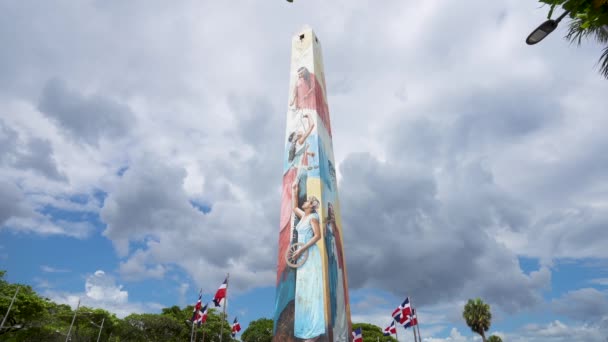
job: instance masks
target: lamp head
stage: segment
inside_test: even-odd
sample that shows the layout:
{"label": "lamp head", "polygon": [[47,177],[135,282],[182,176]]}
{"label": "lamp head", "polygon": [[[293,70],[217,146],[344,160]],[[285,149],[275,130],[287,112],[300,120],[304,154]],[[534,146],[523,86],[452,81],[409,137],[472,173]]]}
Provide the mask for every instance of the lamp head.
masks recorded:
{"label": "lamp head", "polygon": [[541,41],[552,32],[553,32],[558,25],[558,21],[550,19],[543,23],[533,31],[529,35],[526,40],[527,45],[532,45],[536,44]]}

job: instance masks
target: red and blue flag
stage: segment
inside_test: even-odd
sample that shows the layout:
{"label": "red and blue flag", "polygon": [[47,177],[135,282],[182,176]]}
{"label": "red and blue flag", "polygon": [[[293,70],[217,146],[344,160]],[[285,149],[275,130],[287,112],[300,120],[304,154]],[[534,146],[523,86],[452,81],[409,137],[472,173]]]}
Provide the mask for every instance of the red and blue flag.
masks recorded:
{"label": "red and blue flag", "polygon": [[395,325],[395,321],[393,320],[389,326],[384,329],[384,331],[383,335],[386,336],[396,335],[397,334],[397,330]]}
{"label": "red and blue flag", "polygon": [[400,303],[399,307],[393,311],[392,316],[397,323],[404,325],[408,319],[408,318],[412,313],[410,304],[409,297],[406,297],[406,298],[401,305]]}
{"label": "red and blue flag", "polygon": [[352,332],[353,338],[353,342],[363,342],[362,331],[362,329],[361,328],[357,328]]}
{"label": "red and blue flag", "polygon": [[216,307],[222,306],[221,305],[221,301],[226,298],[227,282],[227,277],[222,284],[221,284],[216,293],[214,297],[213,301]]}
{"label": "red and blue flag", "polygon": [[235,318],[232,327],[232,337],[235,337],[236,335],[241,329],[239,322],[238,323],[236,316]]}

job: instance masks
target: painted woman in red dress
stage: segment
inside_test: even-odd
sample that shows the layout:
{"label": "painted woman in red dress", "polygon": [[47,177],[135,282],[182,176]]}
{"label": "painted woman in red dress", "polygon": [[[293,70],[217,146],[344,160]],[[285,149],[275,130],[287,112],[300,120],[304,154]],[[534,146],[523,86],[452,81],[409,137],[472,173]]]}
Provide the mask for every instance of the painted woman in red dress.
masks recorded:
{"label": "painted woman in red dress", "polygon": [[324,125],[330,137],[331,137],[331,130],[328,106],[324,94],[323,89],[314,74],[310,72],[306,67],[300,67],[298,70],[298,78],[295,85],[290,103],[290,106],[295,106],[295,110],[303,110],[307,109],[316,111]]}

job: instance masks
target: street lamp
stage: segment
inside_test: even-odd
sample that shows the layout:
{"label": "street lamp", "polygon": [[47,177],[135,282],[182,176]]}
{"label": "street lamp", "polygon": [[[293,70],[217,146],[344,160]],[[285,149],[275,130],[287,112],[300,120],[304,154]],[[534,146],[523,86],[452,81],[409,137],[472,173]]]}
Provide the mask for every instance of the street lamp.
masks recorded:
{"label": "street lamp", "polygon": [[0,330],[3,328],[4,324],[7,319],[14,302],[20,289],[20,287],[18,286],[12,299],[7,311],[2,320],[0,324]]}
{"label": "street lamp", "polygon": [[532,45],[536,44],[544,39],[548,35],[555,30],[559,23],[570,11],[566,11],[560,16],[556,20],[550,19],[544,22],[533,31],[529,35],[526,40],[527,45]]}
{"label": "street lamp", "polygon": [[101,334],[105,320],[105,316],[102,320],[101,325],[99,325],[95,323],[92,321],[90,321],[91,324],[99,328],[100,329],[99,332],[97,340],[97,342],[99,342]]}
{"label": "street lamp", "polygon": [[[59,335],[66,336],[68,335],[64,333],[63,333],[58,330],[55,330],[55,333]],[[69,337],[68,341],[72,341],[71,337]]]}

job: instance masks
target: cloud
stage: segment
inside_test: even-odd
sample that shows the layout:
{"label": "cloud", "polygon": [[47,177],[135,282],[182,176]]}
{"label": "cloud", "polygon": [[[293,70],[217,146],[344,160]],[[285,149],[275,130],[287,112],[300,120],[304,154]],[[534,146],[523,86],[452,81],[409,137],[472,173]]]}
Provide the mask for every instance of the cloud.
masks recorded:
{"label": "cloud", "polygon": [[[399,294],[405,289],[410,293],[415,293],[420,304],[432,304],[444,299],[466,296],[480,296],[503,309],[511,312],[540,303],[539,290],[550,284],[550,271],[546,268],[529,275],[523,274],[515,255],[488,235],[486,228],[496,225],[518,222],[519,205],[511,200],[493,180],[491,174],[478,163],[451,166],[451,183],[443,182],[430,170],[405,163],[380,161],[368,154],[350,155],[343,163],[340,171],[343,177],[340,183],[349,274],[349,285],[353,287],[377,287]],[[392,271],[397,260],[401,272]]]}
{"label": "cloud", "polygon": [[59,79],[51,79],[44,87],[39,104],[40,111],[56,122],[77,140],[86,142],[91,145],[98,146],[101,138],[114,139],[124,137],[128,131],[135,118],[129,107],[101,95],[95,95],[87,96],[67,88],[64,82]]}
{"label": "cloud", "polygon": [[152,266],[146,266],[146,259],[148,259],[147,253],[141,250],[137,250],[127,261],[121,263],[119,269],[122,278],[126,280],[132,281],[151,278],[156,279],[162,279],[165,274],[166,268],[159,264]]}
{"label": "cloud", "polygon": [[0,165],[11,162],[11,161],[16,153],[16,143],[18,138],[18,134],[15,130],[8,126],[0,119]]}
{"label": "cloud", "polygon": [[40,267],[43,272],[48,273],[65,273],[70,272],[69,270],[65,269],[60,269],[56,268],[46,265],[41,265]]}
{"label": "cloud", "polygon": [[17,186],[9,182],[3,181],[0,180],[0,197],[0,226],[2,226],[8,219],[12,217],[27,216],[31,215],[32,212],[25,202],[22,192]]}
{"label": "cloud", "polygon": [[608,278],[595,278],[597,279],[592,279],[590,282],[593,284],[595,284],[603,286],[608,286]]}
{"label": "cloud", "polygon": [[62,220],[53,220],[38,213],[34,213],[27,217],[12,217],[7,221],[3,227],[17,232],[28,233],[34,233],[42,235],[63,235],[81,239],[89,237],[90,235],[95,229],[94,225],[87,221],[77,222]]}
{"label": "cloud", "polygon": [[570,291],[561,297],[553,300],[552,303],[555,312],[576,321],[591,322],[597,322],[603,320],[608,320],[608,295],[605,293],[593,288],[585,288],[571,291]]}
{"label": "cloud", "polygon": [[428,342],[465,342],[477,340],[474,338],[468,338],[462,335],[456,328],[452,328],[448,337],[444,338],[424,338],[423,341]]}
{"label": "cloud", "polygon": [[0,145],[3,145],[0,149],[0,165],[11,167],[21,170],[31,170],[40,174],[52,180],[65,182],[67,179],[65,175],[59,171],[56,162],[53,157],[53,150],[51,142],[49,140],[33,137],[27,140],[26,146],[21,146],[20,141],[20,134],[15,130],[10,127],[0,118]]}
{"label": "cloud", "polygon": [[94,273],[94,275],[88,278],[85,284],[85,290],[86,296],[96,301],[106,300],[110,302],[121,304],[126,303],[128,299],[128,292],[122,290],[122,286],[115,286],[114,280],[106,276],[104,271],[99,270]]}
{"label": "cloud", "polygon": [[80,299],[81,306],[85,306],[95,308],[101,308],[116,314],[118,317],[123,318],[132,313],[138,313],[155,311],[159,311],[163,306],[157,303],[137,303],[129,302],[128,295],[128,291],[124,290],[122,285],[117,285],[113,276],[107,274],[102,270],[98,270],[93,274],[89,274],[86,278],[84,292],[75,292],[75,293],[50,290],[45,290],[45,295],[57,303],[68,304],[74,308]]}
{"label": "cloud", "polygon": [[55,162],[52,158],[52,148],[50,142],[46,140],[34,138],[28,142],[28,153],[20,156],[14,165],[18,168],[37,170],[50,179],[66,182],[67,180],[66,176],[59,171]]}
{"label": "cloud", "polygon": [[[233,273],[234,289],[241,290],[262,285],[269,285],[274,279],[273,272],[270,266],[274,260],[273,247],[265,242],[275,238],[271,231],[258,229],[265,221],[260,203],[217,200],[207,215],[193,207],[184,189],[185,169],[146,157],[135,161],[129,169],[117,182],[105,202],[100,217],[108,224],[104,234],[114,242],[119,254],[129,258],[120,267],[121,274],[131,280],[161,277],[165,267],[148,265],[177,264],[191,272],[197,282],[205,285],[204,289],[210,291],[219,285],[227,270]],[[132,251],[131,241],[143,246]],[[200,275],[199,269],[206,269],[205,276]],[[213,183],[220,183],[225,179],[215,179]]]}
{"label": "cloud", "polygon": [[604,321],[598,325],[593,325],[583,324],[585,325],[576,324],[568,325],[559,320],[554,321],[546,324],[529,324],[514,334],[508,334],[507,339],[511,341],[520,342],[528,341],[533,342],[549,341],[552,342],[580,341],[601,342],[605,341],[606,333],[608,329],[608,321]]}

